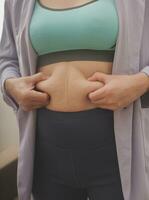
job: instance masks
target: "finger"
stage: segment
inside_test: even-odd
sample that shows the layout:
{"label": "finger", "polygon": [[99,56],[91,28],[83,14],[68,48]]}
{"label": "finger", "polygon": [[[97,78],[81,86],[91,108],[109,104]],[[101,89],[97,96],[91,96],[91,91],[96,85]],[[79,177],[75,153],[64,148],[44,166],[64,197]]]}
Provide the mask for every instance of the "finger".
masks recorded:
{"label": "finger", "polygon": [[35,105],[42,104],[40,105],[45,105],[49,104],[50,100],[50,98],[46,100],[41,102],[41,101],[36,100],[32,100],[29,102]]}
{"label": "finger", "polygon": [[32,105],[33,106],[40,107],[38,106],[42,107],[40,106],[46,106],[50,104],[50,100],[48,101],[40,103],[42,102],[32,102],[34,101],[30,102]]}
{"label": "finger", "polygon": [[111,110],[114,110],[112,106],[108,106],[103,104],[103,105],[96,106],[103,109]]}
{"label": "finger", "polygon": [[99,80],[97,81],[105,82],[105,80],[107,76],[107,74],[99,72],[94,73],[91,77],[88,78],[89,81],[94,81]]}
{"label": "finger", "polygon": [[88,96],[90,100],[91,98],[91,101],[96,101],[101,99],[105,97],[106,95],[106,86],[104,86],[94,91],[89,93]]}
{"label": "finger", "polygon": [[91,101],[95,104],[102,105],[103,106],[107,105],[106,98],[101,98],[103,99]]}
{"label": "finger", "polygon": [[33,83],[31,84],[35,84],[40,81],[44,80],[48,78],[49,77],[41,72],[40,72],[38,73],[37,73],[29,77],[29,80]]}
{"label": "finger", "polygon": [[42,103],[40,106],[40,104],[36,105],[32,104],[32,105],[26,107],[22,107],[23,109],[23,110],[27,111],[31,111],[38,108],[43,107]]}
{"label": "finger", "polygon": [[31,109],[35,109],[47,106],[49,104],[36,104],[38,105],[33,104],[31,107],[33,108]]}
{"label": "finger", "polygon": [[49,95],[46,93],[33,90],[30,90],[29,92],[29,96],[30,100],[36,100],[34,101],[44,102],[48,100],[49,99]]}

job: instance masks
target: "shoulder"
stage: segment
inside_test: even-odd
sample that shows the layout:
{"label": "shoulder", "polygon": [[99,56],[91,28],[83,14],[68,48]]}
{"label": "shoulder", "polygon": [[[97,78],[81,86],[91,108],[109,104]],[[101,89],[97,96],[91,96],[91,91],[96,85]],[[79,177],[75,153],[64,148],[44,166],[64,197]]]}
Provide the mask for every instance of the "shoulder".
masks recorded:
{"label": "shoulder", "polygon": [[12,4],[20,2],[19,3],[23,2],[23,0],[5,0],[5,2],[10,4],[11,3]]}
{"label": "shoulder", "polygon": [[19,17],[19,13],[20,15],[23,9],[23,6],[26,0],[5,0],[5,9],[9,11],[7,12],[10,12],[12,17],[16,15],[18,16],[16,17]]}
{"label": "shoulder", "polygon": [[5,0],[4,4],[4,8],[5,18],[7,18],[8,23],[12,25],[12,29],[14,33],[15,36],[18,31],[21,20],[21,16],[23,11],[23,4],[24,6],[26,2],[30,0]]}
{"label": "shoulder", "polygon": [[5,0],[5,4],[11,6],[9,5],[14,5],[14,4],[16,0]]}
{"label": "shoulder", "polygon": [[24,3],[26,0],[5,0],[5,3],[8,7],[9,5],[10,10],[12,10],[17,7],[22,7]]}

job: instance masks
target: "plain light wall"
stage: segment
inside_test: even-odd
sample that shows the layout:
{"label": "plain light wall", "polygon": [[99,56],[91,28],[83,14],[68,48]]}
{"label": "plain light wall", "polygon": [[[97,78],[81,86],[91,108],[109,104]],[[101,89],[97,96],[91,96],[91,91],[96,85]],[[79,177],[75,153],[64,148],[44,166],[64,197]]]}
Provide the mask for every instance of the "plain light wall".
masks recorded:
{"label": "plain light wall", "polygon": [[[16,118],[15,113],[14,113],[12,108],[5,103],[2,97],[2,95],[0,92],[0,151],[2,151],[6,149],[8,147],[13,145],[17,145],[18,147],[19,141],[19,133]],[[4,6],[4,0],[0,0],[0,39],[1,41],[2,28],[3,24]]]}

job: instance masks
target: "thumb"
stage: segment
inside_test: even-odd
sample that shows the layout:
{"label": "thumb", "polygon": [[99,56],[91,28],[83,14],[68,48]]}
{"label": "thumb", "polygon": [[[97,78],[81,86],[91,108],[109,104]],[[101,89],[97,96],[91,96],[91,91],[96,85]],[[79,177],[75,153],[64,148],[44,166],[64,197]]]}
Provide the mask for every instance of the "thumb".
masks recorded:
{"label": "thumb", "polygon": [[35,84],[40,81],[44,80],[48,78],[48,76],[40,72],[38,73],[37,73],[29,77],[29,78],[33,85],[34,84]]}
{"label": "thumb", "polygon": [[[106,91],[107,85],[104,85],[104,86],[88,94],[88,97],[92,99],[92,101],[100,100],[101,99],[105,97],[105,93]],[[97,98],[98,96],[98,100]]]}
{"label": "thumb", "polygon": [[97,80],[103,82],[105,82],[107,77],[107,74],[99,72],[96,72],[86,80],[92,81],[96,81]]}

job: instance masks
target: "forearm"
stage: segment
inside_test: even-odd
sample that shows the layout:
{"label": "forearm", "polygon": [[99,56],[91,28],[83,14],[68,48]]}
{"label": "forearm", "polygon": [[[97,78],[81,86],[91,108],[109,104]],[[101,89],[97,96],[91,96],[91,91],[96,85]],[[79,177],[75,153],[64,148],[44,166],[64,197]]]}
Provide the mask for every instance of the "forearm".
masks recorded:
{"label": "forearm", "polygon": [[9,105],[15,110],[19,109],[18,108],[17,104],[16,103],[12,97],[9,93],[10,89],[8,89],[8,83],[6,87],[6,80],[7,82],[9,78],[10,79],[20,77],[20,76],[19,74],[15,74],[11,72],[9,74],[8,70],[7,73],[2,73],[0,77],[0,83],[2,96],[4,101]]}
{"label": "forearm", "polygon": [[10,97],[13,101],[14,102],[16,103],[15,99],[12,94],[13,94],[13,91],[14,87],[12,85],[12,79],[18,78],[16,77],[9,77],[11,78],[7,78],[4,82],[4,88],[7,94],[8,97],[9,95],[9,99]]}
{"label": "forearm", "polygon": [[142,72],[140,72],[134,75],[138,78],[138,84],[142,87],[142,91],[143,89],[144,93],[149,92],[149,77],[146,73],[141,71]]}

